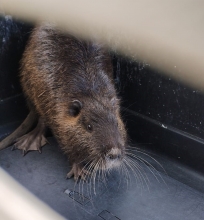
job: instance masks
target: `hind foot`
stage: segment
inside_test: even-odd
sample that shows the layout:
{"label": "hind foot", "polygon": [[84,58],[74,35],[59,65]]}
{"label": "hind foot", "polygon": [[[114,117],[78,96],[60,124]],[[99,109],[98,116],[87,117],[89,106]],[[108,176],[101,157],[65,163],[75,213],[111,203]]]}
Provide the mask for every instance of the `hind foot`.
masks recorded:
{"label": "hind foot", "polygon": [[39,119],[38,123],[35,129],[30,132],[27,134],[17,139],[16,138],[16,142],[13,147],[12,150],[18,149],[23,151],[23,157],[28,151],[35,150],[36,150],[40,152],[41,154],[41,148],[48,142],[44,135],[46,127],[41,119]]}
{"label": "hind foot", "polygon": [[80,178],[85,181],[87,176],[91,173],[90,172],[86,170],[86,169],[75,163],[72,165],[72,168],[70,172],[68,173],[67,174],[66,178],[72,178],[70,177],[74,176],[74,180],[76,181]]}

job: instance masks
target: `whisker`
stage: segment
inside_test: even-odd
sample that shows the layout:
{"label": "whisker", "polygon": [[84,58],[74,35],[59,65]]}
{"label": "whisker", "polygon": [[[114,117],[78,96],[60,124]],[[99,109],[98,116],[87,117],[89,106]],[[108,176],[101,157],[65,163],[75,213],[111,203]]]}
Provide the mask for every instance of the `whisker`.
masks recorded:
{"label": "whisker", "polygon": [[[92,191],[91,184],[91,176],[90,174],[89,178],[90,185],[89,183],[87,187],[88,189],[87,188],[88,192],[90,195],[91,200],[92,200],[92,196],[91,189]],[[89,166],[88,170],[86,171],[88,171],[88,175],[89,175],[93,169],[93,168],[95,165],[96,161],[92,161],[90,165]]]}
{"label": "whisker", "polygon": [[[163,178],[159,172],[153,165],[143,158],[140,157],[134,154],[130,153],[125,153],[128,155],[138,160],[142,163],[145,164],[148,169],[153,175],[160,184],[160,181],[156,175],[157,174],[160,178],[162,181],[163,182],[166,184],[166,183]],[[154,170],[155,172],[155,173],[153,172]]]}
{"label": "whisker", "polygon": [[[126,165],[130,168],[133,173],[133,174],[135,178],[137,183],[138,179],[139,179],[142,184],[142,180],[139,172],[139,175],[137,174],[128,160],[128,158],[126,158],[124,159],[125,165]],[[128,173],[128,178],[131,182],[131,180],[127,167],[126,169]],[[138,170],[137,167],[136,170]]]}
{"label": "whisker", "polygon": [[124,170],[126,177],[127,182],[126,180],[127,183],[127,188],[128,190],[129,182],[129,173],[127,168],[126,165],[125,161],[123,161],[122,166],[123,171]]}
{"label": "whisker", "polygon": [[94,191],[95,196],[96,194],[96,188],[95,184],[96,176],[98,169],[100,161],[100,159],[99,159],[96,164],[94,168],[93,173],[94,174],[93,177]]}
{"label": "whisker", "polygon": [[[79,194],[82,195],[84,194],[83,188],[84,184],[84,180],[81,178],[79,178],[79,183],[78,180],[75,182],[78,182],[79,190]],[[85,165],[81,170],[79,175],[79,177],[81,173],[82,174],[85,169]]]}
{"label": "whisker", "polygon": [[[140,177],[141,175],[141,183],[143,183],[143,180],[146,185],[149,191],[149,187],[148,182],[150,183],[150,182],[146,174],[143,169],[137,162],[132,160],[131,158],[127,157],[127,159],[125,160],[129,161],[130,164],[138,171],[139,175]],[[142,185],[143,187],[144,190],[144,185]]]}
{"label": "whisker", "polygon": [[[90,155],[88,156],[81,161],[76,163],[77,164],[79,165],[80,164],[84,162],[85,161],[88,161],[86,160],[92,157],[92,155]],[[90,163],[91,160],[89,160]],[[89,162],[86,163],[87,164]]]}
{"label": "whisker", "polygon": [[106,168],[105,164],[103,160],[101,160],[101,166],[102,170],[101,168],[102,171],[104,183],[107,189],[106,180],[107,180],[106,173]]}
{"label": "whisker", "polygon": [[91,180],[92,182],[93,172],[95,168],[95,164],[96,166],[97,161],[94,160],[92,163],[91,167],[90,168],[91,173],[90,178],[90,186],[89,184],[90,188],[89,186],[90,190],[90,194],[91,194],[92,188],[92,184]]}
{"label": "whisker", "polygon": [[134,166],[138,167],[138,171],[139,169],[144,172],[140,173],[142,174],[142,177],[143,175],[145,179],[146,178],[149,183],[150,183],[149,179],[147,175],[142,166],[130,157],[127,155],[129,160],[133,163]]}
{"label": "whisker", "polygon": [[133,154],[129,153],[126,154],[129,155],[131,157],[135,158],[136,159],[145,165],[148,169],[153,175],[157,180],[160,184],[160,182],[159,180],[152,170],[153,169],[157,174],[158,172],[149,162],[142,158]]}
{"label": "whisker", "polygon": [[117,170],[119,174],[120,180],[119,179],[118,190],[119,190],[121,183],[121,181],[122,177],[121,179],[122,175],[122,162],[118,168],[117,166]]}
{"label": "whisker", "polygon": [[[163,167],[160,162],[159,162],[153,157],[146,153],[142,151],[137,149],[137,148],[127,146],[129,147],[127,148],[126,149],[127,152],[128,150],[131,151],[135,151],[140,153],[150,158],[155,162],[157,163],[155,164],[158,164],[162,170],[166,175],[168,175]],[[132,148],[133,149],[128,149],[128,148]]]}

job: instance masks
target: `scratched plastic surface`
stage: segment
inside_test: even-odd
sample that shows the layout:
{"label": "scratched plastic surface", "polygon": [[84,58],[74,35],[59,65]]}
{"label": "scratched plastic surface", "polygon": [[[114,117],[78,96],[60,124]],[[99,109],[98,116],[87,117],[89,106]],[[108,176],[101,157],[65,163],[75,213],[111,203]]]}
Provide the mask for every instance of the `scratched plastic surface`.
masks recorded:
{"label": "scratched plastic surface", "polygon": [[[121,174],[114,172],[107,178],[106,185],[102,178],[96,179],[94,184],[92,180],[85,183],[76,184],[73,179],[66,180],[65,177],[70,168],[66,157],[60,152],[54,139],[50,138],[50,145],[46,145],[43,149],[42,155],[37,152],[31,152],[22,158],[21,152],[17,150],[12,152],[9,148],[0,152],[0,166],[3,168],[23,185],[45,202],[55,210],[71,220],[81,219],[94,220],[110,219],[133,220],[137,219],[142,220],[182,220],[199,220],[203,219],[204,213],[204,198],[202,193],[172,178],[161,172],[157,172],[153,169],[141,163],[142,178],[137,171],[137,178],[129,169],[129,175]],[[171,166],[171,161],[168,165]],[[144,159],[148,160],[148,157]]]}

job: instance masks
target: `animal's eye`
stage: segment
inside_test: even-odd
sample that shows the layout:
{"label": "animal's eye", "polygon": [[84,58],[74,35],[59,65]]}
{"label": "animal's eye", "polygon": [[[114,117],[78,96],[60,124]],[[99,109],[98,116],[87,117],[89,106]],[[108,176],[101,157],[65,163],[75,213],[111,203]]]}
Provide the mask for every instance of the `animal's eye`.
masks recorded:
{"label": "animal's eye", "polygon": [[93,129],[93,128],[89,123],[87,126],[87,130],[90,131],[94,130]]}

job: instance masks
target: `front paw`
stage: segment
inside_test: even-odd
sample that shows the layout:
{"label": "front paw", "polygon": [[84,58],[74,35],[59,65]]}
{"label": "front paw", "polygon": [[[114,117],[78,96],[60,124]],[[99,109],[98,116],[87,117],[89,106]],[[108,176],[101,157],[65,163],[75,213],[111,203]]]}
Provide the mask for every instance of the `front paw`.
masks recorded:
{"label": "front paw", "polygon": [[89,171],[88,171],[83,167],[78,164],[74,163],[72,166],[72,168],[70,172],[68,172],[66,178],[72,178],[70,177],[74,176],[74,180],[76,181],[80,178],[85,181],[87,177],[90,173]]}

